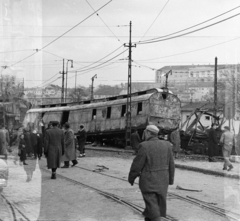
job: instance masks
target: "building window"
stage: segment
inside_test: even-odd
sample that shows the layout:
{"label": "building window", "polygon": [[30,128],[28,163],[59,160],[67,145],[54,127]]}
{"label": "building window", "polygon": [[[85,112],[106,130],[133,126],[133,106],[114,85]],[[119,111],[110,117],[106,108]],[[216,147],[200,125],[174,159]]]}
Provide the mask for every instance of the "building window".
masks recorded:
{"label": "building window", "polygon": [[107,117],[105,118],[109,119],[111,116],[111,107],[107,107]]}

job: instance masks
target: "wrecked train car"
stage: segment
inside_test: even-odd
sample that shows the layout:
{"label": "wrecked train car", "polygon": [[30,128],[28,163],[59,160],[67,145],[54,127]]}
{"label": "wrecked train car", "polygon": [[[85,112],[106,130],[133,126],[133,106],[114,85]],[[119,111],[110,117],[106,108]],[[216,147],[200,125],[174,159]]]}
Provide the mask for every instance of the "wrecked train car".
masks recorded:
{"label": "wrecked train car", "polygon": [[[126,113],[127,95],[118,95],[120,96],[110,97],[106,99],[102,99],[90,101],[84,101],[80,103],[59,104],[48,106],[44,105],[40,108],[32,109],[27,112],[24,122],[24,127],[35,128],[41,131],[41,126],[43,125],[47,126],[50,121],[59,121],[62,125],[67,122],[69,122],[72,128],[76,133],[79,128],[79,124],[83,124],[88,135],[88,141],[92,142],[94,141],[98,141],[106,143],[111,141],[111,144],[120,145],[125,143],[126,117]],[[165,134],[169,133],[179,127],[180,119],[180,113],[181,103],[177,96],[169,92],[165,92],[161,89],[149,89],[149,90],[133,93],[131,96],[131,127],[138,129],[140,136],[148,124],[154,124]]]}

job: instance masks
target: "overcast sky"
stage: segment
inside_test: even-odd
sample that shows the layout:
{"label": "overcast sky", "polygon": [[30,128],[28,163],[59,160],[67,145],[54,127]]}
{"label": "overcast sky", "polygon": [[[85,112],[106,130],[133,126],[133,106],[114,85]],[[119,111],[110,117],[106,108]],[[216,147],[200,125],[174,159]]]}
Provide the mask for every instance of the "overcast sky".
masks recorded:
{"label": "overcast sky", "polygon": [[[91,85],[91,77],[97,74],[94,85],[107,84],[114,85],[127,82],[128,64],[128,48],[122,45],[129,42],[129,22],[132,21],[132,42],[144,41],[174,33],[196,25],[240,6],[239,0],[141,0],[112,0],[108,5],[109,0],[43,0],[41,8],[41,25],[36,28],[41,28],[40,34],[29,36],[29,39],[39,39],[33,48],[40,48],[45,47],[42,52],[38,52],[34,56],[19,63],[14,67],[23,67],[31,62],[32,65],[41,66],[37,79],[33,82],[29,79],[25,79],[26,86],[44,86],[51,82],[61,86],[61,79],[57,79],[59,71],[62,71],[62,59],[72,59],[74,68],[68,63],[68,71],[78,70],[77,84],[87,86]],[[154,82],[155,70],[168,65],[214,64],[214,60],[217,55],[219,64],[237,64],[240,60],[240,15],[223,22],[199,31],[182,36],[158,42],[146,44],[138,44],[132,51],[132,81],[141,81]],[[232,11],[198,26],[170,36],[171,37],[201,28],[225,19],[240,13],[240,7]],[[68,86],[75,87],[75,72],[69,72]],[[18,53],[18,59],[24,58],[33,52]],[[107,3],[97,14],[89,15]],[[67,31],[70,31],[60,38],[56,39]],[[40,85],[44,82],[49,79],[46,84]]]}

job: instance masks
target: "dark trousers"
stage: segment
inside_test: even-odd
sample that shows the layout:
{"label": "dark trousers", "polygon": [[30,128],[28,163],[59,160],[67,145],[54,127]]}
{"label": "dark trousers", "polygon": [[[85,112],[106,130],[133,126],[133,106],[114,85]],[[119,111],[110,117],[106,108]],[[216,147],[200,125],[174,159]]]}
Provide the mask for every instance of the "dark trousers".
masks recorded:
{"label": "dark trousers", "polygon": [[146,218],[153,219],[159,217],[166,217],[166,207],[167,209],[166,202],[167,192],[163,194],[155,193],[142,193],[143,197],[146,207],[143,213],[143,214]]}
{"label": "dark trousers", "polygon": [[52,173],[55,173],[57,169],[58,168],[52,168]]}
{"label": "dark trousers", "polygon": [[[64,161],[65,166],[69,166],[69,162],[71,161]],[[74,164],[77,164],[78,163],[76,159],[74,160],[72,160],[73,165]]]}

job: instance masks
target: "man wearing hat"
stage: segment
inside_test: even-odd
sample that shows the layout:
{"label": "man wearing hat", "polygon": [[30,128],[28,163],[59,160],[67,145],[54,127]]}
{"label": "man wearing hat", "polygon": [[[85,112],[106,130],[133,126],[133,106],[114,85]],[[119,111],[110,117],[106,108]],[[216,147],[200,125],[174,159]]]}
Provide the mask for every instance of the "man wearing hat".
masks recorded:
{"label": "man wearing hat", "polygon": [[52,124],[53,128],[47,130],[46,133],[45,138],[44,153],[47,159],[47,163],[48,169],[52,169],[52,174],[51,179],[56,179],[56,171],[58,167],[59,169],[61,162],[61,158],[64,153],[64,131],[59,128],[58,127],[59,123],[57,121],[53,121]]}
{"label": "man wearing hat", "polygon": [[173,184],[175,167],[171,148],[171,144],[167,141],[158,139],[158,135],[159,129],[154,125],[148,125],[146,129],[146,141],[142,142],[139,147],[139,151],[137,155],[134,159],[129,172],[128,180],[131,185],[133,185],[136,178],[139,176],[139,185],[146,207],[143,213],[145,217],[145,221],[160,221],[161,217],[166,217],[166,202],[168,186]]}
{"label": "man wearing hat", "polygon": [[224,127],[224,132],[221,137],[220,140],[221,145],[222,143],[222,150],[224,161],[223,170],[228,170],[229,172],[232,168],[233,170],[233,166],[230,161],[231,160],[229,160],[232,149],[234,142],[234,133],[231,132],[229,127],[227,126]]}

